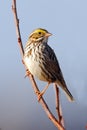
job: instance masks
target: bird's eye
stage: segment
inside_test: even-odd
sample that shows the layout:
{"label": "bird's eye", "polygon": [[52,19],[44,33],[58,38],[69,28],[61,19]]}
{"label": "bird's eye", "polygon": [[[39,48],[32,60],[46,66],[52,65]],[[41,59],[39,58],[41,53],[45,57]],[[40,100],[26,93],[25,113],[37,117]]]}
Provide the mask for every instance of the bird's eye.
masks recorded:
{"label": "bird's eye", "polygon": [[38,32],[38,34],[41,34],[41,32]]}

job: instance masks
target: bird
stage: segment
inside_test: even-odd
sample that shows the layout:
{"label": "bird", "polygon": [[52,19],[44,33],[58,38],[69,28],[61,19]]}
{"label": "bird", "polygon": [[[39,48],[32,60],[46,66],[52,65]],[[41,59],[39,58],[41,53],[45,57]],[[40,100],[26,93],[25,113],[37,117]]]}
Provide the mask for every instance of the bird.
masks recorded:
{"label": "bird", "polygon": [[25,64],[26,65],[29,72],[30,73],[35,77],[36,77],[40,80],[45,81],[43,82],[47,82],[47,84],[43,90],[39,93],[39,100],[46,91],[49,86],[52,83],[54,83],[59,86],[58,87],[62,88],[62,89],[65,93],[69,100],[70,101],[74,101],[74,99],[72,95],[68,89],[66,83],[64,79],[63,74],[61,70],[60,66],[55,53],[53,49],[48,45],[48,40],[49,38],[52,34],[45,29],[41,28],[36,28],[38,29],[33,30],[29,36],[29,37],[24,49],[24,55],[23,59]]}

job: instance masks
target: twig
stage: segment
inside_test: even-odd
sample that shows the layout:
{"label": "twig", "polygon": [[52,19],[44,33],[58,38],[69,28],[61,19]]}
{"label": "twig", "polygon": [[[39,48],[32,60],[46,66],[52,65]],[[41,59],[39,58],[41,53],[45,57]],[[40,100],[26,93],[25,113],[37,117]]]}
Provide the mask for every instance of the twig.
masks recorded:
{"label": "twig", "polygon": [[[16,28],[16,32],[18,41],[21,54],[22,58],[22,61],[23,59],[24,51],[22,42],[20,32],[19,24],[19,20],[17,15],[16,0],[12,0],[12,10],[14,15],[14,19]],[[58,129],[59,127],[59,130],[64,130],[64,127],[60,125],[60,123],[58,121],[51,112],[43,98],[41,97],[40,101],[39,101],[42,106],[48,117],[53,123]],[[38,99],[38,93],[36,93],[38,90],[39,92],[39,90],[33,76],[31,74],[28,76],[31,81],[34,91],[37,96]],[[24,62],[24,60],[23,62],[25,67],[27,70],[27,67]]]}
{"label": "twig", "polygon": [[15,25],[16,29],[16,32],[19,45],[20,51],[23,59],[24,51],[23,46],[21,38],[20,30],[19,25],[19,20],[17,14],[16,4],[16,0],[13,0],[12,7],[14,18],[15,23],[16,27]]}
{"label": "twig", "polygon": [[57,84],[54,84],[55,88],[56,98],[56,109],[58,116],[59,122],[64,128],[64,121],[62,113],[61,105],[60,102],[59,89],[57,86]]}
{"label": "twig", "polygon": [[54,84],[55,88],[56,96],[56,109],[58,116],[60,125],[61,123],[61,119],[62,117],[60,113],[60,109],[59,104],[60,106],[59,99],[59,89],[56,84]]}

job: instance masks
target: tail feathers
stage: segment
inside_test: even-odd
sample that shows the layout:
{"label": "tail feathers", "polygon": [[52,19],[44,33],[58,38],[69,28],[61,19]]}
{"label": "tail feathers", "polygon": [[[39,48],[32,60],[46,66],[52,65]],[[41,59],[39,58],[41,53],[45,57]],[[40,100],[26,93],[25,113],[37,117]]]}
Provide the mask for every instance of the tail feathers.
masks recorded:
{"label": "tail feathers", "polygon": [[74,99],[72,95],[68,89],[67,87],[63,87],[63,89],[69,101],[72,101],[70,102],[74,101]]}
{"label": "tail feathers", "polygon": [[60,87],[62,88],[66,95],[69,101],[72,101],[70,102],[74,101],[74,99],[72,95],[68,89],[65,83],[66,82],[62,82],[65,84],[63,85],[59,82],[57,82]]}

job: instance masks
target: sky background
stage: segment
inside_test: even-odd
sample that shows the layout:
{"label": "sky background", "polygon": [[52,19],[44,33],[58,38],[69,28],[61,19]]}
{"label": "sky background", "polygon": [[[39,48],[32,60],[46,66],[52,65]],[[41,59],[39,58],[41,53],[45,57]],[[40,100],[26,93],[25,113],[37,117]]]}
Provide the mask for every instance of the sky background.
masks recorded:
{"label": "sky background", "polygon": [[[49,41],[49,45],[54,49],[58,59],[65,79],[68,87],[75,99],[75,103],[70,103],[67,99],[64,93],[60,91],[61,96],[61,100],[66,130],[85,130],[85,126],[87,125],[87,59],[87,4],[87,0],[42,0],[28,0],[24,1],[18,0],[17,3],[18,15],[20,22],[20,27],[23,44],[24,46],[27,41],[28,37],[32,30],[36,28],[41,27],[46,29],[53,34]],[[22,64],[16,36],[15,26],[14,22],[13,15],[11,8],[12,4],[12,0],[8,1],[9,0],[4,0],[0,2],[0,43],[0,103],[0,127],[3,130],[32,130],[36,129],[43,130],[45,129],[50,130],[56,130],[56,128],[50,121],[47,117],[41,106],[38,102],[36,96],[33,91],[31,84],[28,78],[24,79],[25,70]],[[55,108],[55,92],[53,86],[51,85],[44,95],[44,97],[49,105],[53,113],[56,115]],[[40,90],[42,90],[46,84],[46,83],[40,81],[36,79],[37,83],[39,86]]]}

